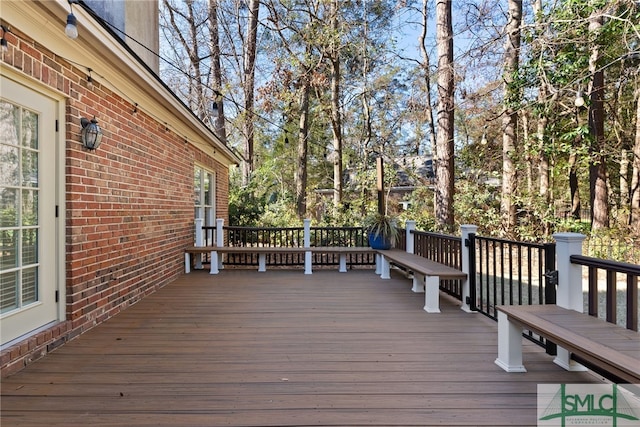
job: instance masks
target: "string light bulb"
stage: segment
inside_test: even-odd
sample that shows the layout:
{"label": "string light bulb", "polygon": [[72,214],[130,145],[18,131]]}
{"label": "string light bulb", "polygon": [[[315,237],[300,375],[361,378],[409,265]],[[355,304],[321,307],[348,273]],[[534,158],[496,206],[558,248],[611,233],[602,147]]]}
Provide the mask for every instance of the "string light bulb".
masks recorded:
{"label": "string light bulb", "polygon": [[575,106],[579,108],[584,106],[585,104],[585,102],[584,95],[582,90],[578,90],[574,103]]}
{"label": "string light bulb", "polygon": [[79,0],[68,0],[70,7],[70,12],[67,17],[66,25],[65,29],[65,33],[69,38],[74,39],[78,38],[77,20],[73,13],[73,4],[77,4]]}

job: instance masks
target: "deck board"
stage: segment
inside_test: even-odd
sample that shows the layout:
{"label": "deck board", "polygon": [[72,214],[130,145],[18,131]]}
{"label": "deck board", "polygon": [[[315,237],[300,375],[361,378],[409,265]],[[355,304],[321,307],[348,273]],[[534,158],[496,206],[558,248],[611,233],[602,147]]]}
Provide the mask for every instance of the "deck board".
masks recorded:
{"label": "deck board", "polygon": [[395,273],[390,280],[381,280],[370,270],[356,270],[343,273],[322,270],[306,276],[299,271],[224,270],[217,276],[199,270],[181,278],[2,382],[1,426],[222,426],[323,426],[536,425],[536,384],[599,382],[594,374],[562,371],[540,348],[526,341],[523,349],[528,373],[508,374],[494,364],[497,350],[497,323],[484,316],[462,312],[456,300],[441,294],[441,314],[428,314],[423,311],[423,296],[412,292],[410,281]]}

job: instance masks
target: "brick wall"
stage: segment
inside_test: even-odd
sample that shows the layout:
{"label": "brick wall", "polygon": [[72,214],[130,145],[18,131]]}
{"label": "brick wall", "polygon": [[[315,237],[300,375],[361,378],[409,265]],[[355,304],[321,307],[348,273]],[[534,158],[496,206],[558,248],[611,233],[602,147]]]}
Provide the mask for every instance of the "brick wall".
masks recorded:
{"label": "brick wall", "polygon": [[[13,34],[7,34],[10,49],[3,57],[4,64],[15,67],[35,79],[67,95],[65,123],[66,145],[64,166],[66,178],[66,321],[2,350],[0,357],[2,377],[16,372],[60,345],[100,323],[176,278],[183,270],[183,248],[193,243],[193,173],[195,160],[217,172],[217,216],[228,219],[228,168],[200,151],[141,110],[134,114],[132,102],[111,91],[96,78],[92,87],[88,84],[85,71],[57,57],[12,28]],[[104,133],[102,144],[94,153],[83,149],[80,140],[80,117],[97,118]]]}

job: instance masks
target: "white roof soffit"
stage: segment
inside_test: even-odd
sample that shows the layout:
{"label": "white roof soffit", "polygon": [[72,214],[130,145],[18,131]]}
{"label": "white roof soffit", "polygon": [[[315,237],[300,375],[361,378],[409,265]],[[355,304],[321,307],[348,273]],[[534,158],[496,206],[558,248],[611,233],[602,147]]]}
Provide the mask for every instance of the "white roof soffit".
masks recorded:
{"label": "white roof soffit", "polygon": [[63,58],[76,63],[79,68],[88,67],[93,70],[93,79],[133,103],[137,103],[140,110],[148,113],[161,123],[166,123],[168,127],[208,154],[226,164],[237,164],[240,160],[230,149],[220,142],[212,131],[206,126],[182,103],[133,55],[79,5],[75,5],[73,12],[77,19],[79,37],[74,40],[67,37],[64,30],[69,9],[68,0],[22,1],[3,1],[1,10],[2,18],[9,26],[13,25],[45,47]]}

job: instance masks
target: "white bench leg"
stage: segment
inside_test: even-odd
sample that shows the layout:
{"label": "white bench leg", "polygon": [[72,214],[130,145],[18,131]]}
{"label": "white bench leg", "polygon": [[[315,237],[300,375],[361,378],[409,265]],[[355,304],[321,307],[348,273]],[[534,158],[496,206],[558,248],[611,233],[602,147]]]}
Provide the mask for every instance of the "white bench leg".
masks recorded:
{"label": "white bench leg", "polygon": [[308,275],[312,274],[312,252],[310,251],[305,251],[305,270],[304,274]]}
{"label": "white bench leg", "polygon": [[258,268],[258,272],[266,272],[266,254],[262,253],[259,253],[258,256],[259,265]]}
{"label": "white bench leg", "polygon": [[382,270],[381,268],[382,260],[382,256],[378,253],[376,253],[375,256],[376,259],[375,264],[375,274],[380,275],[381,275]]}
{"label": "white bench leg", "polygon": [[414,273],[413,276],[413,284],[412,291],[416,293],[421,293],[425,292],[425,276],[422,275],[418,273]]}
{"label": "white bench leg", "polygon": [[195,256],[195,269],[201,269],[203,268],[202,263],[202,254],[200,253],[194,254]]}
{"label": "white bench leg", "polygon": [[505,313],[498,311],[498,356],[495,363],[507,372],[526,372],[522,359],[522,326],[516,323],[511,321]]}
{"label": "white bench leg", "polygon": [[430,313],[440,313],[439,304],[439,276],[427,276],[424,281],[425,287],[425,303],[424,310]]}
{"label": "white bench leg", "polygon": [[557,348],[557,354],[554,359],[554,363],[569,371],[587,371],[587,368],[571,359],[571,353],[567,350],[559,346]]}
{"label": "white bench leg", "polygon": [[185,252],[185,274],[189,274],[191,270],[191,254],[187,252]]}
{"label": "white bench leg", "polygon": [[224,262],[225,258],[229,255],[224,255],[226,254],[222,253],[218,256],[218,260],[217,264],[218,270],[222,270],[224,267]]}
{"label": "white bench leg", "polygon": [[339,256],[339,272],[347,272],[346,261],[346,254],[342,253]]}
{"label": "white bench leg", "polygon": [[210,256],[210,274],[217,274],[219,273],[218,262],[218,255],[217,251],[211,251]]}
{"label": "white bench leg", "polygon": [[390,279],[390,264],[389,262],[384,255],[381,255],[380,260],[380,265],[381,263],[380,269],[380,273],[381,279]]}

